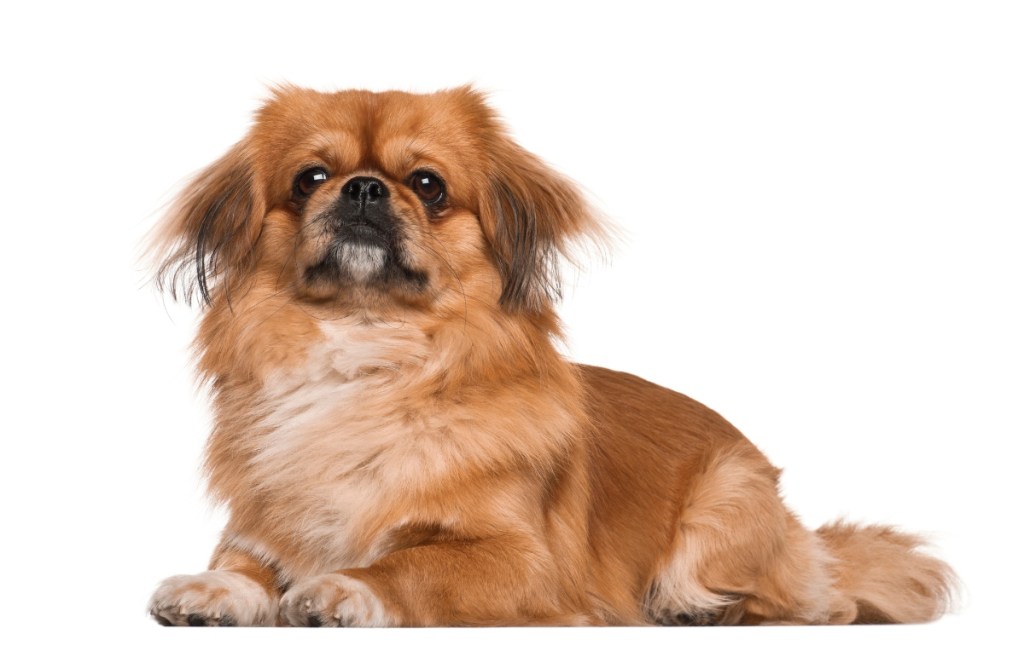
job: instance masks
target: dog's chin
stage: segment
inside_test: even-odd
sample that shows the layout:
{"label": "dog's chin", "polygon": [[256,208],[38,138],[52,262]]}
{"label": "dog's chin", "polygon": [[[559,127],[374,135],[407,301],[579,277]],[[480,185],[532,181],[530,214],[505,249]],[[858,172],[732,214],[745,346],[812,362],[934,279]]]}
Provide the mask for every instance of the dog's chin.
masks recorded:
{"label": "dog's chin", "polygon": [[307,297],[318,300],[338,300],[362,293],[387,294],[402,298],[422,292],[427,285],[426,275],[404,264],[394,250],[370,240],[352,239],[332,244],[323,257],[306,268],[302,275],[302,289]]}
{"label": "dog's chin", "polygon": [[334,249],[335,253],[331,259],[336,263],[341,273],[356,284],[364,284],[368,283],[384,274],[388,258],[388,253],[385,248],[377,244],[367,242],[349,241],[340,244]]}

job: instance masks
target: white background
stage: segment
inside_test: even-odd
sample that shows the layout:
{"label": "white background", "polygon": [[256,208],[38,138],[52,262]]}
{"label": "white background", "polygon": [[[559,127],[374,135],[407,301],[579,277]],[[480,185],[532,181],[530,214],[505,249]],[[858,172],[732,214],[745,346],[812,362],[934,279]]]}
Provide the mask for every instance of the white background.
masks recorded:
{"label": "white background", "polygon": [[[2,556],[5,569],[0,642],[27,654],[94,647],[110,654],[261,654],[368,650],[427,652],[685,651],[854,654],[994,648],[1019,618],[1019,514],[1024,313],[1021,223],[1024,218],[1024,24],[1018,4],[989,2],[632,2],[606,4],[390,2],[42,4],[0,11],[3,340]],[[410,631],[167,630],[146,619],[145,602],[159,578],[203,568],[223,518],[204,501],[197,467],[208,422],[205,399],[193,386],[186,352],[195,314],[155,295],[138,260],[139,242],[184,180],[240,139],[268,84],[286,81],[328,90],[352,87],[424,91],[471,82],[488,92],[520,141],[580,183],[624,234],[612,256],[576,275],[563,308],[571,357],[633,372],[693,396],[723,413],[781,466],[788,504],[813,527],[839,515],[924,530],[965,582],[959,612],[933,624],[913,627],[713,629],[433,630]]]}

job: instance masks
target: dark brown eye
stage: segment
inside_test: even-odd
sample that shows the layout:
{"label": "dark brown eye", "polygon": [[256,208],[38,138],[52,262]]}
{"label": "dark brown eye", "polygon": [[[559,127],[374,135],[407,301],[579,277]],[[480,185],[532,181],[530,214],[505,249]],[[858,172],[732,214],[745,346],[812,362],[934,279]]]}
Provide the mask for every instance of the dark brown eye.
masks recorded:
{"label": "dark brown eye", "polygon": [[296,197],[303,198],[307,197],[312,194],[315,189],[330,177],[326,170],[320,167],[316,167],[305,170],[296,177],[293,187],[293,193]]}
{"label": "dark brown eye", "polygon": [[410,179],[409,184],[410,188],[414,191],[424,204],[428,206],[438,206],[445,198],[445,186],[443,181],[439,176],[429,171],[421,170],[413,173]]}

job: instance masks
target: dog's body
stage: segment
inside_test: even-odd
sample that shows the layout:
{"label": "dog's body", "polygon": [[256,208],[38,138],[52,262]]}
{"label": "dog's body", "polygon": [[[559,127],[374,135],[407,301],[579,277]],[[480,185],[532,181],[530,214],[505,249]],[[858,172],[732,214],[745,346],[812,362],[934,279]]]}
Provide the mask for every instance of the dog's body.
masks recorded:
{"label": "dog's body", "polygon": [[707,407],[630,375],[565,362],[551,342],[560,334],[551,299],[557,285],[555,260],[569,239],[597,228],[574,188],[508,139],[479,95],[466,88],[427,96],[349,92],[331,95],[284,88],[262,111],[248,137],[198,178],[176,207],[157,241],[172,285],[194,266],[195,284],[208,303],[197,342],[200,370],[213,388],[216,418],[206,460],[212,491],[230,510],[230,520],[207,573],[166,579],[151,600],[151,613],[164,624],[410,625],[913,622],[934,618],[944,610],[952,575],[943,563],[915,552],[916,539],[885,528],[836,525],[809,532],[783,507],[777,492],[777,470],[733,427]]}

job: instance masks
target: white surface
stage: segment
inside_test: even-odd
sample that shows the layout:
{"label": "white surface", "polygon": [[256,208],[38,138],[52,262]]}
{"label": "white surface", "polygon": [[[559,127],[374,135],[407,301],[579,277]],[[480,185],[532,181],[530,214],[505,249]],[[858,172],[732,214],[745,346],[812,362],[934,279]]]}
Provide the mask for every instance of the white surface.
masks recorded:
{"label": "white surface", "polygon": [[[558,3],[318,3],[34,4],[0,10],[3,214],[4,454],[0,461],[7,591],[0,597],[7,643],[27,654],[94,643],[112,654],[250,654],[353,649],[519,653],[526,651],[764,650],[769,654],[840,654],[994,646],[1017,618],[1022,419],[1022,223],[1024,26],[1018,4],[990,2],[888,2],[588,3],[565,9]],[[488,91],[522,143],[583,184],[626,235],[610,263],[583,272],[563,308],[574,358],[628,370],[698,398],[723,413],[783,468],[788,503],[812,526],[840,515],[927,531],[966,583],[960,613],[924,627],[853,628],[420,631],[177,631],[158,628],[143,612],[158,579],[203,568],[222,520],[203,500],[197,470],[209,416],[192,386],[186,352],[194,315],[155,296],[136,261],[138,242],[183,180],[241,137],[267,84],[285,81],[322,88],[433,89],[472,81]]]}

